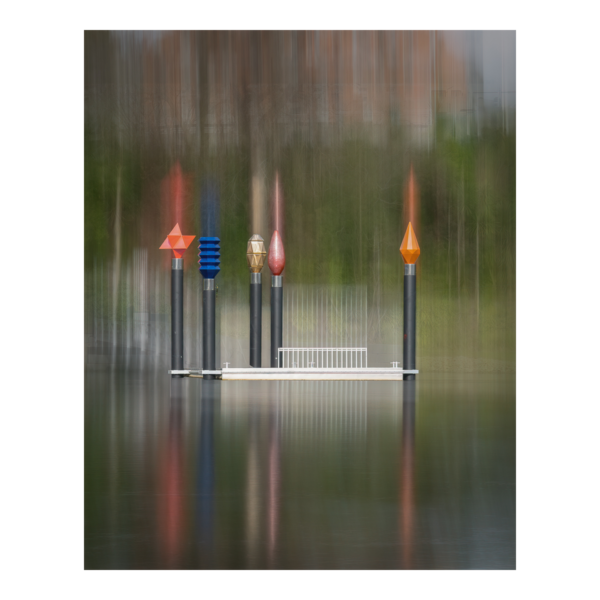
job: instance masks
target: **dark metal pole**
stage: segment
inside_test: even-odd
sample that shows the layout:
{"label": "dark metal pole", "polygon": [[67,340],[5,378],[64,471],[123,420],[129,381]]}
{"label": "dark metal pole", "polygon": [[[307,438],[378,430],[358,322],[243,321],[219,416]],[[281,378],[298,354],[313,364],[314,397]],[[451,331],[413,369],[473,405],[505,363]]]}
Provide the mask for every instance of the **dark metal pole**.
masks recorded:
{"label": "dark metal pole", "polygon": [[[203,370],[215,370],[215,279],[203,279],[203,292],[202,296],[203,302]],[[215,379],[216,375],[204,374],[202,379],[209,380]]]}
{"label": "dark metal pole", "polygon": [[251,273],[250,294],[250,367],[261,368],[261,340],[262,318],[262,278],[261,273]]}
{"label": "dark metal pole", "polygon": [[[215,278],[220,270],[220,240],[216,237],[201,237],[199,248],[200,266],[199,270],[203,277],[203,291],[202,295],[203,309],[203,371],[210,370],[215,371],[215,327],[216,323],[215,312]],[[215,374],[203,374],[203,379],[208,380],[216,379]]]}
{"label": "dark metal pole", "polygon": [[[404,328],[403,351],[403,370],[416,370],[416,361],[415,357],[416,353],[416,264],[405,264],[404,269]],[[415,374],[404,374],[403,379],[408,381],[415,380]]]}
{"label": "dark metal pole", "polygon": [[[183,370],[183,284],[183,258],[172,258],[171,287],[171,370]],[[172,375],[172,377],[182,377],[182,375]]]}
{"label": "dark metal pole", "polygon": [[283,297],[282,276],[272,275],[271,298],[271,358],[270,367],[279,367],[278,360],[278,350],[282,345],[282,309]]}

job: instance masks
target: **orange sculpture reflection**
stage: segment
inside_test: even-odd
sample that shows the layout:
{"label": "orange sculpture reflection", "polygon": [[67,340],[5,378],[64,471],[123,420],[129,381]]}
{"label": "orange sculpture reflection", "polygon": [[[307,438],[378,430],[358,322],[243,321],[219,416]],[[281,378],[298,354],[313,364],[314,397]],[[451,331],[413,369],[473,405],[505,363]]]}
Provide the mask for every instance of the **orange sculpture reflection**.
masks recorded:
{"label": "orange sculpture reflection", "polygon": [[176,382],[172,391],[168,435],[160,467],[160,486],[162,493],[159,499],[159,517],[158,521],[161,544],[161,554],[166,568],[179,568],[183,553],[185,533],[188,529],[188,517],[185,502],[186,487],[184,463],[184,456],[182,444],[182,413],[180,388]]}

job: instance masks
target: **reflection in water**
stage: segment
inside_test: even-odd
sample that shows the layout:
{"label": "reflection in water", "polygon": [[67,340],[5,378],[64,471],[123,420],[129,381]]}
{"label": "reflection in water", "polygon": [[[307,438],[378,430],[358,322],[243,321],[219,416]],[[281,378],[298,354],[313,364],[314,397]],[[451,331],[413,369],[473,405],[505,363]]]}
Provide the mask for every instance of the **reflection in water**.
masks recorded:
{"label": "reflection in water", "polygon": [[[184,388],[189,382],[173,378],[171,382],[167,441],[165,447],[166,458],[161,462],[159,505],[159,521],[161,562],[167,568],[181,568],[190,562],[185,552],[191,534],[189,508],[192,487],[187,478],[189,467],[185,458],[187,405],[190,415],[194,413],[192,405],[187,404]],[[215,413],[218,409],[221,383],[216,381],[202,383],[197,397],[199,418],[197,430],[197,454],[195,486],[195,543],[199,557],[196,566],[202,568],[214,568],[216,562],[215,549]]]}
{"label": "reflection in water", "polygon": [[[304,444],[322,444],[324,440],[351,437],[357,441],[364,441],[367,434],[367,383],[343,381],[335,382],[287,382],[281,382],[280,426],[283,437],[289,442],[300,442]],[[283,400],[291,395],[295,398],[296,402],[287,402]]]}
{"label": "reflection in water", "polygon": [[161,494],[159,498],[159,510],[160,550],[166,568],[177,568],[181,560],[185,534],[187,527],[187,519],[185,503],[184,444],[182,433],[182,380],[172,379],[171,384],[168,436],[165,450],[166,454],[161,465]]}
{"label": "reflection in water", "polygon": [[[246,471],[244,511],[245,517],[245,568],[285,568],[285,550],[281,542],[282,487],[282,453],[284,448],[297,456],[305,452],[323,452],[327,456],[332,450],[337,454],[340,448],[350,443],[354,447],[348,452],[351,456],[364,451],[367,435],[367,387],[365,382],[274,382],[268,385],[261,382],[252,387],[254,393],[247,397],[242,390],[247,388],[239,386],[240,395],[231,393],[221,404],[221,424],[226,427],[237,419],[247,424],[247,440],[244,457]],[[303,496],[318,477],[319,469],[311,455],[297,465],[288,466],[293,492],[291,501]],[[292,531],[306,523],[303,511],[295,516]],[[301,540],[291,551],[293,557],[302,552]],[[325,524],[321,533],[326,532],[329,526]]]}
{"label": "reflection in water", "polygon": [[204,568],[214,567],[216,561],[214,553],[215,547],[214,539],[215,517],[215,452],[214,443],[215,413],[218,407],[221,390],[221,382],[208,380],[202,383],[198,448],[196,517],[197,527],[197,537],[200,553],[199,567]]}
{"label": "reflection in water", "polygon": [[258,555],[259,543],[261,538],[260,521],[261,488],[260,483],[260,462],[258,445],[259,441],[260,414],[258,408],[253,406],[248,417],[248,436],[246,488],[245,500],[246,510],[246,568],[256,568],[258,564]]}
{"label": "reflection in water", "polygon": [[[190,379],[174,380],[154,374],[124,374],[117,370],[102,374],[95,370],[86,374],[85,445],[85,569],[127,568],[384,569],[473,568],[515,568],[515,413],[514,380],[449,380],[406,382],[227,382]],[[419,447],[416,453],[416,404],[419,408]]]}
{"label": "reflection in water", "polygon": [[400,486],[400,506],[401,512],[400,519],[401,525],[400,538],[402,546],[402,559],[401,564],[404,569],[413,569],[415,509],[414,487],[415,481],[414,471],[415,463],[415,387],[416,381],[412,381],[404,381],[402,385],[403,391],[402,426],[402,452]]}
{"label": "reflection in water", "polygon": [[269,478],[268,505],[268,537],[269,541],[268,552],[268,562],[269,568],[274,568],[276,559],[276,548],[278,529],[280,495],[280,468],[281,464],[280,453],[280,443],[279,412],[280,404],[279,393],[283,382],[278,382],[277,387],[271,387],[272,391],[269,402],[269,464],[268,468]]}

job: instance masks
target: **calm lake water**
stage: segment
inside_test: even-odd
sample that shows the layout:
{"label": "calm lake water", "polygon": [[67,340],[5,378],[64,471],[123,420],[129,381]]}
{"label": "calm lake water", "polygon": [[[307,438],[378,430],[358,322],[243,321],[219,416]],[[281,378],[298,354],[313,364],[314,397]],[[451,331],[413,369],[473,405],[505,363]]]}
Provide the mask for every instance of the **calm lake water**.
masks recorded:
{"label": "calm lake water", "polygon": [[191,378],[172,380],[162,371],[85,371],[85,569],[516,569],[515,412],[515,375],[447,374],[443,377],[422,376],[415,382],[212,382]]}

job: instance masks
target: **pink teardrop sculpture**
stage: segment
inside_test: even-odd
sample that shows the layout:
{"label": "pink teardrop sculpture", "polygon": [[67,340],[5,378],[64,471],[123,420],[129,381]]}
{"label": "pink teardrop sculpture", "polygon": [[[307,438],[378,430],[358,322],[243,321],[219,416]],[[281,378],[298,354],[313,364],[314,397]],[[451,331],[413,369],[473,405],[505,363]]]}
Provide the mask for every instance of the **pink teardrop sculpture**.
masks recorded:
{"label": "pink teardrop sculpture", "polygon": [[285,267],[285,258],[284,249],[281,237],[278,231],[275,229],[270,244],[268,258],[268,265],[273,275],[279,276]]}

